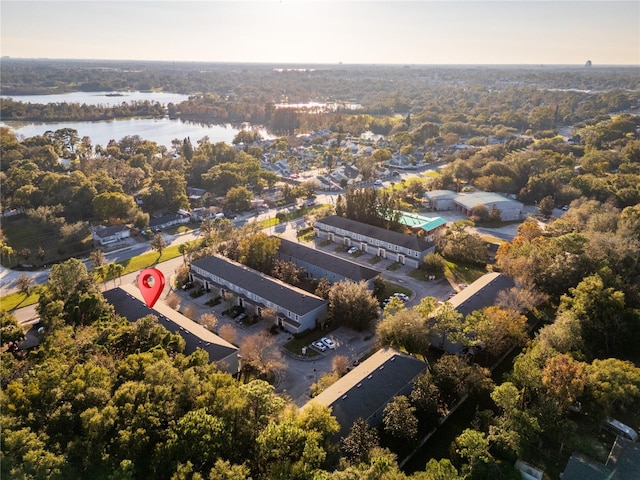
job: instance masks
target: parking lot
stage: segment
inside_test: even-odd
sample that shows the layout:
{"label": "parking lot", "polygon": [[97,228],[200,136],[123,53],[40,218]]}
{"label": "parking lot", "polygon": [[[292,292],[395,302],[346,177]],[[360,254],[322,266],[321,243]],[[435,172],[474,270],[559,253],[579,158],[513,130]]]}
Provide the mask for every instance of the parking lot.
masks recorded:
{"label": "parking lot", "polygon": [[[294,355],[282,346],[293,339],[293,335],[285,331],[280,331],[272,337],[282,349],[286,367],[278,376],[276,387],[277,392],[288,395],[299,407],[309,400],[312,384],[324,374],[331,371],[333,359],[338,355],[346,356],[351,364],[369,352],[375,343],[375,336],[370,332],[358,332],[342,327],[332,330],[327,330],[323,335],[334,344],[334,348],[326,348],[322,350],[312,346],[311,341],[306,347],[313,350],[316,355],[304,357],[301,350],[300,355]],[[188,305],[195,305],[195,318],[199,318],[203,313],[213,313],[219,322],[215,330],[219,330],[222,325],[231,325],[236,333],[232,343],[239,346],[245,337],[263,332],[269,331],[272,325],[268,321],[263,319],[252,325],[247,324],[222,313],[229,308],[225,301],[212,307],[205,304],[213,298],[210,292],[193,299],[189,294],[191,290],[184,291],[180,290],[173,290],[180,298],[180,311],[185,312]]]}

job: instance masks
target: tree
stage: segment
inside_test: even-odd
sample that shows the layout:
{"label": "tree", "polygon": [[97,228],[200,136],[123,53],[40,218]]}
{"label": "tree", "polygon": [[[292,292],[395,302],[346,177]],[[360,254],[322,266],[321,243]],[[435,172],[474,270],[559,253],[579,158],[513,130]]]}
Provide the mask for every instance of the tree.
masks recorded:
{"label": "tree", "polygon": [[22,272],[16,280],[16,284],[20,292],[28,296],[30,295],[32,290],[35,283],[33,279],[26,274]]}
{"label": "tree", "polygon": [[300,286],[305,276],[305,270],[292,262],[277,259],[273,261],[273,267],[270,275],[293,286]]}
{"label": "tree", "polygon": [[166,244],[162,233],[156,233],[152,239],[150,244],[152,248],[158,252],[159,257],[161,256]]}
{"label": "tree", "polygon": [[0,312],[0,345],[5,345],[11,342],[18,342],[24,339],[24,331],[20,326],[15,316],[3,309]]}
{"label": "tree", "polygon": [[115,287],[116,278],[120,278],[125,269],[124,265],[119,263],[111,262],[106,265],[107,269],[106,276],[107,279],[112,279]]}
{"label": "tree", "polygon": [[436,277],[440,277],[444,275],[445,270],[446,266],[446,262],[442,256],[438,253],[428,253],[423,260],[425,271],[430,275],[435,275]]}
{"label": "tree", "polygon": [[412,480],[459,480],[463,477],[459,476],[458,472],[449,459],[444,458],[438,461],[438,460],[432,458],[427,462],[424,472],[417,472],[412,478]]}
{"label": "tree", "polygon": [[199,319],[199,323],[209,330],[213,332],[218,324],[218,320],[216,316],[212,313],[207,312],[200,315]]}
{"label": "tree", "polygon": [[487,260],[487,250],[484,242],[478,234],[472,234],[467,230],[474,224],[467,220],[462,220],[453,223],[446,231],[443,237],[444,245],[442,249],[443,256],[450,259],[466,263],[478,264],[485,265]]}
{"label": "tree", "polygon": [[538,213],[544,217],[544,218],[549,219],[553,213],[554,207],[555,209],[554,198],[551,196],[544,196],[538,204]]}
{"label": "tree", "polygon": [[376,329],[376,333],[381,344],[385,346],[390,346],[399,349],[404,349],[410,354],[420,355],[425,359],[430,347],[429,331],[423,318],[414,310],[403,309],[389,316],[385,316]]}
{"label": "tree", "polygon": [[415,415],[416,409],[411,404],[406,396],[397,396],[384,408],[383,417],[384,430],[393,437],[400,440],[412,440],[417,436],[418,430],[418,421]]}
{"label": "tree", "polygon": [[105,192],[95,196],[92,201],[92,207],[97,216],[102,220],[119,219],[127,219],[131,218],[137,207],[133,198],[129,195],[116,192]]}
{"label": "tree", "polygon": [[218,335],[225,340],[230,343],[235,344],[237,334],[235,328],[229,324],[225,324],[219,327]]}
{"label": "tree", "polygon": [[107,260],[102,250],[98,249],[99,250],[95,250],[90,253],[90,257],[92,268],[95,269],[106,264]]}
{"label": "tree", "polygon": [[283,359],[276,342],[274,338],[264,332],[251,335],[244,338],[239,347],[239,353],[243,360],[243,366],[254,369],[260,376],[269,377],[283,368],[284,364]]}
{"label": "tree", "polygon": [[438,388],[433,381],[431,373],[427,370],[415,378],[410,396],[411,403],[416,409],[416,414],[418,418],[427,422],[437,424],[440,410],[440,406],[441,400]]}
{"label": "tree", "polygon": [[[218,459],[209,474],[209,480],[251,480],[249,467],[243,465],[232,465],[229,461]],[[192,480],[196,480],[194,477]]]}
{"label": "tree", "polygon": [[346,356],[340,355],[336,355],[332,360],[332,371],[341,377],[346,372],[349,365],[349,360]]}
{"label": "tree", "polygon": [[581,323],[586,349],[593,355],[603,352],[607,354],[622,341],[627,327],[624,317],[625,304],[624,293],[606,285],[603,279],[598,273],[584,278],[575,288],[570,289],[570,295],[562,295],[559,312],[572,311]]}
{"label": "tree", "polygon": [[612,358],[594,360],[586,369],[586,386],[589,398],[593,404],[593,411],[603,415],[612,412],[618,408],[626,408],[637,411],[640,403],[640,369],[630,362]]}
{"label": "tree", "polygon": [[375,429],[369,426],[363,418],[357,418],[351,428],[348,435],[342,439],[340,449],[351,464],[368,463],[371,451],[375,448],[379,446],[379,438]]}
{"label": "tree", "polygon": [[464,324],[464,333],[477,344],[484,345],[487,351],[495,357],[505,352],[510,346],[522,344],[526,339],[526,317],[512,310],[507,310],[494,306],[484,308],[482,311],[475,311],[468,315]]}
{"label": "tree", "polygon": [[297,425],[304,430],[308,432],[317,432],[322,440],[321,444],[326,451],[336,448],[332,438],[340,429],[340,425],[332,413],[330,408],[324,405],[315,402],[311,402],[303,409],[299,413],[295,420]]}
{"label": "tree", "polygon": [[239,262],[251,268],[255,269],[264,273],[268,273],[272,271],[274,259],[280,244],[280,240],[276,237],[270,236],[263,232],[260,232],[248,238],[242,239],[239,245]]}
{"label": "tree", "polygon": [[332,321],[339,325],[345,325],[360,331],[367,329],[378,316],[378,304],[376,299],[372,295],[364,281],[359,282],[343,281],[334,283],[329,292],[328,304],[329,316]]}
{"label": "tree", "polygon": [[450,406],[464,395],[490,389],[492,387],[492,383],[489,370],[480,367],[476,365],[470,365],[457,355],[444,354],[432,367],[432,377],[434,382],[438,388],[444,401]]}
{"label": "tree", "polygon": [[574,360],[568,355],[561,354],[548,359],[544,368],[541,374],[542,384],[545,388],[547,393],[555,402],[559,407],[561,411],[565,411],[581,397],[584,391],[586,383],[586,364]]}
{"label": "tree", "polygon": [[489,440],[484,433],[471,429],[465,429],[455,440],[455,453],[468,463],[472,473],[479,465],[489,463],[494,460],[489,450]]}
{"label": "tree", "polygon": [[11,264],[11,258],[15,253],[14,249],[10,246],[4,243],[0,243],[1,253],[1,257],[3,261],[6,266],[10,266]]}
{"label": "tree", "polygon": [[433,330],[441,334],[440,348],[444,348],[445,343],[448,339],[451,343],[461,342],[463,343],[469,340],[463,334],[464,328],[462,315],[456,310],[450,302],[446,302],[435,310],[430,319],[431,326]]}
{"label": "tree", "polygon": [[242,186],[237,186],[229,189],[225,197],[225,204],[228,209],[233,211],[240,212],[246,211],[250,209],[251,205],[252,193],[246,187]]}
{"label": "tree", "polygon": [[205,408],[188,411],[176,424],[169,433],[168,449],[180,462],[195,461],[206,471],[213,467],[221,452],[225,451],[231,439],[229,432],[224,422],[220,417],[209,414]]}

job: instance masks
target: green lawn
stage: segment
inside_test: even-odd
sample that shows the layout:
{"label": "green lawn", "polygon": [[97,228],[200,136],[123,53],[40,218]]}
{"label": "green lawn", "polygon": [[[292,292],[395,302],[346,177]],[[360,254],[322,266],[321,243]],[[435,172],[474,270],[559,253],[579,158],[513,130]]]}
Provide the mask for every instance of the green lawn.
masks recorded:
{"label": "green lawn", "polygon": [[24,293],[16,292],[0,298],[0,309],[8,311],[14,310],[14,309],[28,306],[33,304],[37,302],[39,298],[39,294],[35,290],[32,294],[27,297]]}
{"label": "green lawn", "polygon": [[474,265],[458,264],[448,261],[445,270],[445,276],[457,284],[462,283],[470,284],[488,272],[486,268],[482,268]]}
{"label": "green lawn", "polygon": [[[302,347],[308,347],[313,342],[325,336],[329,333],[327,330],[315,329],[301,336],[295,337],[284,345],[284,348],[297,355],[300,355]],[[320,354],[313,348],[307,348],[307,357],[314,357]]]}
{"label": "green lawn", "polygon": [[[178,250],[178,244],[164,249],[161,256],[156,251],[143,254],[124,261],[120,262],[125,268],[122,275],[138,271],[153,265],[181,256]],[[39,297],[36,292],[32,293],[28,298],[22,293],[17,292],[0,298],[0,308],[8,311],[33,304],[37,302]]]}
{"label": "green lawn", "polygon": [[413,291],[404,286],[389,282],[384,282],[384,288],[380,295],[380,299],[388,298],[395,293],[403,293],[409,296],[412,295]]}
{"label": "green lawn", "polygon": [[[7,244],[11,246],[15,252],[11,257],[10,267],[19,263],[39,265],[50,264],[72,256],[84,254],[90,252],[92,241],[91,235],[87,235],[81,242],[73,242],[73,244],[65,244],[62,240],[62,235],[54,234],[43,231],[42,227],[27,218],[17,218],[3,222],[3,232],[7,239]],[[30,254],[26,259],[19,254],[23,249],[29,250]],[[42,249],[42,255],[38,255],[38,249]],[[82,251],[73,250],[78,248]]]}

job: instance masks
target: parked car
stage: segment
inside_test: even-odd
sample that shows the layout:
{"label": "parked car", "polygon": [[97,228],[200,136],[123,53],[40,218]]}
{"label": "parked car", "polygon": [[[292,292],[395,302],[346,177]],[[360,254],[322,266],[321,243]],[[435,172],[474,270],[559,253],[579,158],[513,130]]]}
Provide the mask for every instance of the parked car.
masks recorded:
{"label": "parked car", "polygon": [[331,349],[335,349],[335,343],[330,339],[326,337],[324,337],[319,340],[328,348]]}
{"label": "parked car", "polygon": [[374,185],[377,186],[382,186],[383,184],[382,180],[378,179],[374,181]]}
{"label": "parked car", "polygon": [[312,343],[312,346],[318,350],[319,350],[322,352],[326,351],[327,347],[322,341],[316,341]]}
{"label": "parked car", "polygon": [[400,298],[403,302],[407,302],[409,299],[409,298],[406,294],[398,292],[397,292],[392,295],[395,297]]}
{"label": "parked car", "polygon": [[350,247],[347,251],[348,254],[353,254],[357,252],[358,250],[358,248],[354,246],[352,247]]}

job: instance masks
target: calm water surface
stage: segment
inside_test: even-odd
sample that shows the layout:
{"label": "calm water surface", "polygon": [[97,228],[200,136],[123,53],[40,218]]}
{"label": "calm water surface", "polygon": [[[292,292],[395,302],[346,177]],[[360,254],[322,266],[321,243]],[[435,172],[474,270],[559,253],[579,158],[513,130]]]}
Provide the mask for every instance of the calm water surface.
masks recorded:
{"label": "calm water surface", "polygon": [[164,105],[171,103],[177,103],[188,100],[188,96],[181,94],[162,92],[141,92],[137,91],[125,92],[113,92],[104,91],[100,92],[73,92],[65,94],[43,95],[2,95],[0,98],[10,98],[14,100],[26,103],[37,103],[41,104],[58,103],[75,103],[91,105],[98,105],[109,107],[137,101],[143,101],[158,102]]}
{"label": "calm water surface", "polygon": [[[172,140],[188,138],[194,143],[207,136],[211,143],[223,142],[230,143],[241,128],[237,126],[228,125],[211,125],[166,118],[152,119],[129,118],[104,121],[60,122],[0,122],[0,126],[10,127],[16,134],[26,138],[65,128],[75,129],[80,137],[88,136],[94,145],[106,146],[110,140],[118,141],[127,136],[139,135],[142,139],[153,141],[170,149]],[[13,100],[28,103],[74,103],[110,106],[117,105],[127,102],[147,100],[164,104],[181,102],[189,99],[186,95],[158,92],[124,92],[122,96],[115,97],[105,96],[114,92],[76,92],[62,95],[36,95],[10,96]],[[263,138],[274,138],[265,129],[257,128]]]}
{"label": "calm water surface", "polygon": [[[17,134],[26,138],[41,135],[45,132],[68,128],[76,130],[80,138],[87,136],[91,139],[94,146],[98,145],[106,146],[111,139],[118,141],[127,136],[139,135],[142,139],[153,141],[170,149],[172,140],[176,138],[182,140],[188,137],[194,145],[201,139],[208,135],[210,143],[225,142],[230,144],[241,128],[230,125],[207,125],[166,118],[158,119],[138,119],[134,118],[91,122],[60,122],[50,123],[0,122],[0,126],[6,126],[10,128]],[[258,129],[263,138],[273,138],[263,129]]]}

